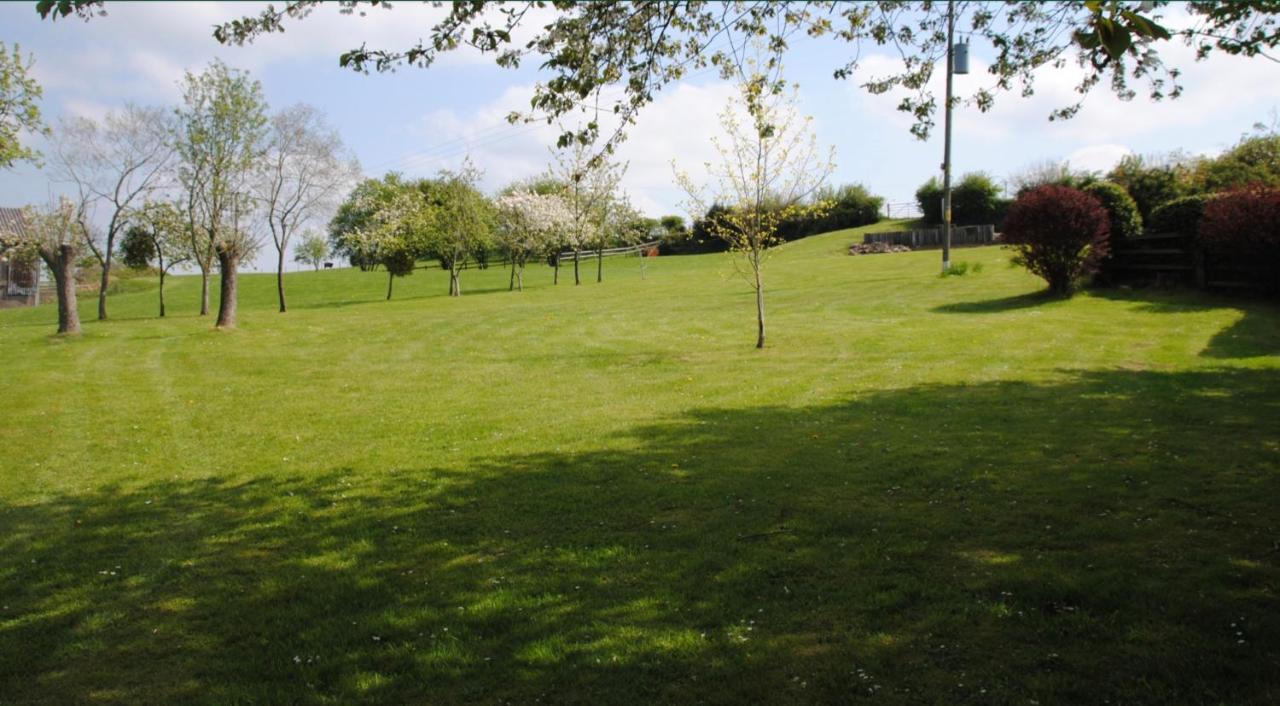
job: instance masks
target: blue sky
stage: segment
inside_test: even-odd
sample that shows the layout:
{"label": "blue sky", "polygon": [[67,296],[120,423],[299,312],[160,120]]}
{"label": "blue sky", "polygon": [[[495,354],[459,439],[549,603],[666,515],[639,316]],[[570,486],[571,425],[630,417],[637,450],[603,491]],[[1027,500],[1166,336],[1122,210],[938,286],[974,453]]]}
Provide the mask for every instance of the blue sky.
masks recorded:
{"label": "blue sky", "polygon": [[[0,40],[35,55],[35,75],[45,88],[43,109],[50,124],[67,115],[99,116],[126,103],[176,105],[183,70],[198,70],[216,57],[259,78],[273,108],[304,101],[323,111],[371,176],[393,169],[415,176],[458,165],[467,154],[486,172],[486,187],[493,188],[546,169],[557,129],[543,125],[507,125],[507,112],[524,107],[539,75],[534,65],[509,71],[474,53],[458,52],[427,70],[408,68],[384,75],[362,75],[337,67],[339,53],[367,41],[370,47],[404,47],[423,34],[440,11],[402,1],[389,11],[373,9],[364,17],[339,15],[335,6],[321,7],[312,17],[245,47],[221,47],[211,38],[211,26],[261,7],[245,3],[107,3],[108,16],[85,23],[76,19],[40,22],[32,2],[0,3]],[[1167,62],[1184,69],[1184,97],[1156,104],[1140,96],[1127,104],[1098,89],[1073,121],[1048,122],[1049,111],[1074,101],[1075,68],[1041,71],[1033,98],[1003,95],[989,114],[965,107],[956,112],[954,161],[957,172],[982,170],[1003,179],[1043,160],[1069,160],[1074,167],[1105,170],[1126,152],[1216,153],[1238,140],[1257,121],[1269,122],[1280,104],[1280,66],[1267,60],[1218,57],[1195,63],[1190,49],[1174,42],[1160,49]],[[861,182],[891,202],[910,201],[917,186],[939,170],[942,132],[926,143],[909,134],[910,118],[895,111],[895,97],[867,95],[855,80],[835,81],[830,71],[843,64],[850,47],[832,39],[802,39],[788,56],[788,76],[800,84],[801,109],[814,116],[820,140],[836,147],[835,183]],[[709,140],[717,128],[716,115],[733,91],[710,70],[664,90],[642,114],[618,156],[630,164],[623,184],[634,204],[651,215],[681,212],[682,195],[672,184],[672,161],[693,168],[714,156]],[[40,202],[64,189],[38,168],[23,166],[0,173],[0,206]],[[973,74],[956,78],[958,90],[977,86],[989,48],[973,44]],[[887,54],[863,50],[863,65],[871,71],[891,69],[894,60]]]}

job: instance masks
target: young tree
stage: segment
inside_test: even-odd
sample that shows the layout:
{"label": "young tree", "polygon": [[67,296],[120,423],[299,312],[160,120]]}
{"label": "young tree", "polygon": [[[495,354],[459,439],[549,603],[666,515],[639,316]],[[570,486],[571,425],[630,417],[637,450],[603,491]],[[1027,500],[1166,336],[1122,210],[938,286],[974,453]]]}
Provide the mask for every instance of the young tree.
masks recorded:
{"label": "young tree", "polygon": [[121,112],[110,111],[101,122],[81,117],[62,121],[55,135],[55,175],[75,187],[82,206],[79,210],[87,233],[90,226],[88,220],[97,220],[97,210],[101,205],[106,211],[102,242],[90,238],[86,243],[101,267],[98,300],[98,319],[107,319],[107,298],[112,262],[117,240],[127,226],[131,210],[137,207],[155,191],[167,185],[174,151],[170,118],[164,109],[127,105]]}
{"label": "young tree", "polygon": [[58,306],[58,334],[76,335],[81,331],[76,293],[76,263],[80,256],[86,237],[76,203],[63,197],[57,204],[43,209],[28,207],[23,210],[24,231],[16,233],[0,231],[0,246],[16,249],[18,257],[39,257],[49,268],[55,279]]}
{"label": "young tree", "polygon": [[325,237],[317,231],[307,230],[294,248],[294,259],[296,263],[310,265],[318,272],[329,254],[329,244]]}
{"label": "young tree", "polygon": [[517,190],[500,197],[495,204],[498,216],[496,239],[499,246],[511,260],[511,277],[509,289],[523,290],[523,271],[528,260],[550,252],[559,243],[559,235],[569,228],[572,220],[572,214],[564,199],[556,193],[541,194],[531,191]]}
{"label": "young tree", "polygon": [[284,263],[290,240],[296,231],[331,205],[336,196],[359,175],[359,166],[355,159],[346,155],[341,139],[336,132],[327,126],[322,116],[315,108],[305,105],[296,105],[273,116],[270,121],[270,129],[261,173],[257,182],[256,195],[263,205],[273,243],[277,251],[277,289],[280,313],[287,311],[284,282]]}
{"label": "young tree", "polygon": [[460,273],[470,259],[490,244],[495,223],[493,206],[476,187],[481,174],[468,162],[457,172],[442,171],[438,180],[420,182],[425,199],[430,207],[423,218],[416,220],[414,228],[423,234],[426,250],[439,260],[442,267],[450,272],[449,295],[461,296]]}
{"label": "young tree", "polygon": [[[609,210],[617,198],[618,186],[627,169],[626,165],[612,162],[593,154],[592,147],[589,143],[573,143],[558,154],[554,178],[565,185],[565,198],[569,206],[572,219],[564,240],[573,252],[575,286],[581,284],[580,273],[581,251],[589,248],[597,251],[598,260],[602,260],[599,250],[603,250],[605,238],[604,227]],[[598,281],[602,281],[602,265],[598,264]]]}
{"label": "young tree", "polygon": [[188,225],[179,204],[164,202],[147,202],[131,214],[129,225],[121,242],[120,249],[125,266],[139,269],[151,266],[153,260],[159,276],[159,316],[163,318],[166,314],[165,285],[167,276],[174,267],[191,260],[192,256],[186,231]]}
{"label": "young tree", "polygon": [[42,96],[42,88],[30,73],[35,61],[29,56],[24,60],[19,46],[15,44],[10,52],[4,43],[0,41],[0,168],[11,168],[18,162],[37,162],[40,156],[38,152],[24,143],[24,132],[45,135],[50,131],[43,124],[38,103]]}
{"label": "young tree", "polygon": [[194,259],[201,271],[202,281],[201,315],[208,314],[208,279],[213,258],[218,260],[222,286],[217,324],[218,328],[231,328],[235,326],[237,271],[240,260],[251,255],[261,241],[261,236],[248,227],[247,215],[253,206],[250,181],[256,161],[262,155],[267,123],[266,106],[260,83],[216,60],[200,74],[186,73],[183,83],[183,105],[178,109],[176,131],[177,149],[181,160],[179,175],[186,194],[186,209]]}
{"label": "young tree", "polygon": [[[772,91],[770,87],[779,84],[780,63],[772,61],[763,64],[739,63],[742,78],[737,99],[721,113],[723,139],[712,139],[720,155],[720,164],[707,164],[710,182],[708,195],[685,173],[677,172],[677,181],[689,195],[692,213],[707,213],[711,204],[728,204],[728,210],[707,225],[715,235],[725,240],[738,256],[734,262],[747,266],[740,270],[755,292],[757,320],[757,348],[764,348],[766,337],[763,267],[770,248],[777,242],[776,232],[780,223],[788,218],[825,181],[834,168],[834,148],[824,154],[811,127],[811,119],[798,114],[795,92]],[[746,122],[739,117],[739,111],[746,112]]]}

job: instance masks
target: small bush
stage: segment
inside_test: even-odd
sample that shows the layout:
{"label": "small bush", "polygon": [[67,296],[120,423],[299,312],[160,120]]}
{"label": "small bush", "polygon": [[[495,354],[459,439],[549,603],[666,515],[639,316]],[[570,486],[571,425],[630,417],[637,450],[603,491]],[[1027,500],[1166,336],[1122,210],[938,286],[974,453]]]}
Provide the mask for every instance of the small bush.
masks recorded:
{"label": "small bush", "polygon": [[950,268],[944,271],[939,275],[942,277],[963,276],[971,272],[975,274],[980,273],[983,269],[982,263],[976,263],[972,264],[965,262],[957,262],[952,264]]}
{"label": "small bush", "polygon": [[1156,207],[1152,212],[1149,230],[1159,233],[1175,233],[1190,236],[1196,235],[1205,206],[1211,197],[1204,194],[1195,194],[1174,199]]}
{"label": "small bush", "polygon": [[1082,190],[1098,199],[1108,214],[1110,242],[1114,244],[1142,234],[1142,219],[1134,199],[1120,186],[1111,182],[1099,181],[1085,186]]}
{"label": "small bush", "polygon": [[1098,263],[1108,252],[1108,214],[1096,197],[1073,188],[1051,185],[1033,189],[1020,196],[1011,207],[1004,224],[1003,239],[1017,251],[1017,262],[1047,281],[1053,293],[1062,295],[1071,294],[1077,281],[1082,275],[1096,271]]}

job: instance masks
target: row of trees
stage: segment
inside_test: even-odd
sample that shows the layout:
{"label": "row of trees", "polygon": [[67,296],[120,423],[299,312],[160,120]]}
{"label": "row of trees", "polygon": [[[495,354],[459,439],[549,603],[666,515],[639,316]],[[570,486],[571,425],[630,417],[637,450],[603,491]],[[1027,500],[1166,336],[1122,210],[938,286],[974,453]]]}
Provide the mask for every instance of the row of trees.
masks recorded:
{"label": "row of trees", "polygon": [[222,282],[217,327],[235,326],[238,267],[269,240],[277,252],[277,285],[280,311],[287,311],[283,271],[290,244],[306,225],[324,217],[359,174],[359,166],[317,109],[300,104],[272,114],[257,81],[216,61],[199,74],[188,72],[181,83],[183,102],[175,108],[128,105],[99,119],[80,117],[64,119],[52,131],[51,172],[72,194],[43,209],[28,209],[26,242],[14,242],[18,252],[41,257],[59,282],[60,332],[77,331],[73,285],[75,264],[86,250],[99,265],[98,319],[108,318],[107,295],[118,251],[131,266],[153,264],[160,274],[160,315],[164,316],[164,277],[177,265],[190,264],[200,271],[202,286],[200,315],[209,314],[209,280],[216,267]]}
{"label": "row of trees", "polygon": [[571,253],[575,284],[581,284],[582,254],[595,253],[598,281],[603,281],[603,254],[610,247],[637,243],[654,236],[656,222],[639,215],[619,188],[626,165],[594,158],[589,144],[575,144],[557,154],[556,164],[543,176],[511,184],[491,200],[479,189],[480,172],[469,163],[457,171],[443,171],[435,178],[409,180],[394,173],[358,184],[330,222],[330,238],[333,250],[364,270],[380,266],[388,272],[388,299],[392,295],[394,279],[411,274],[421,260],[432,259],[449,272],[449,295],[461,296],[461,273],[471,262],[487,267],[489,254],[497,250],[511,267],[510,288],[523,290],[523,271],[528,262],[545,259],[554,267],[554,281],[558,284],[562,253]]}

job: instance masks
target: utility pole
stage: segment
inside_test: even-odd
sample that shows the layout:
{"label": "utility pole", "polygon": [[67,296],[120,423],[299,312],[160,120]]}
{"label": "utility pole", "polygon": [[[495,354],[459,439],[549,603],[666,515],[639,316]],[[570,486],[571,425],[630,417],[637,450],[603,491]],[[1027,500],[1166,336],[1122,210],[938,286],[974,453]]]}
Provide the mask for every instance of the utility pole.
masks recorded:
{"label": "utility pole", "polygon": [[946,82],[944,112],[944,160],[942,165],[944,174],[943,179],[943,239],[942,272],[946,273],[950,268],[950,255],[952,235],[951,144],[952,126],[953,65],[954,41],[954,0],[948,0],[946,71]]}

